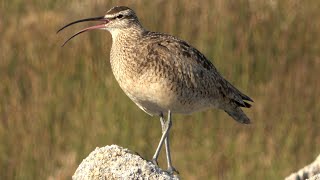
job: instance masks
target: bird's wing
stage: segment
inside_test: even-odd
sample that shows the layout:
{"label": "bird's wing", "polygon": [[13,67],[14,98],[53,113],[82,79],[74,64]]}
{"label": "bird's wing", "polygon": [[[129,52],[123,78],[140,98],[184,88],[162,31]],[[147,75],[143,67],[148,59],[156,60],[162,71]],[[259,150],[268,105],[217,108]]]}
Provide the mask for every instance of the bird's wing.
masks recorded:
{"label": "bird's wing", "polygon": [[174,75],[173,79],[177,77],[180,82],[184,82],[188,88],[192,88],[199,87],[198,89],[207,89],[211,90],[210,92],[215,94],[220,97],[225,97],[234,102],[238,105],[244,107],[250,107],[250,104],[249,104],[243,100],[252,101],[249,97],[242,93],[221,76],[213,64],[200,52],[196,49],[191,46],[187,43],[172,36],[168,36],[163,38],[155,35],[153,40],[149,41],[146,52],[147,52],[146,58],[143,63],[149,63],[156,62],[166,68],[162,70],[159,67],[159,73],[162,73],[166,76],[170,76]]}

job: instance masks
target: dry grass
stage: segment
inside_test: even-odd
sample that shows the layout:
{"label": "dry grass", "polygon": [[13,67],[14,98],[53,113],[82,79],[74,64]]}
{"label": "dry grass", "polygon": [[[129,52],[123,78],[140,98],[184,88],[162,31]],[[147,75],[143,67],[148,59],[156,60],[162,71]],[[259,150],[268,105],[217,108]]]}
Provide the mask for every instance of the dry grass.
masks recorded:
{"label": "dry grass", "polygon": [[[229,80],[255,100],[253,108],[247,111],[254,123],[249,126],[239,125],[224,113],[213,110],[197,113],[191,116],[175,115],[172,139],[173,162],[182,174],[183,179],[280,179],[317,157],[320,147],[320,77],[320,0],[302,1],[298,0],[252,1],[240,1],[204,0],[200,3],[193,1],[130,1],[122,3],[135,9],[142,23],[151,30],[170,33],[185,39],[204,53]],[[15,0],[1,2],[0,7],[0,83],[0,179],[69,179],[77,166],[95,147],[110,144],[118,144],[129,148],[150,159],[160,138],[160,125],[156,117],[150,117],[137,108],[121,91],[112,75],[108,59],[111,39],[107,32],[99,31],[84,34],[73,40],[63,49],[59,45],[72,33],[80,29],[80,24],[56,36],[55,31],[66,23],[79,18],[101,15],[112,6],[118,5],[119,1],[27,1]],[[160,164],[165,167],[163,155]]]}

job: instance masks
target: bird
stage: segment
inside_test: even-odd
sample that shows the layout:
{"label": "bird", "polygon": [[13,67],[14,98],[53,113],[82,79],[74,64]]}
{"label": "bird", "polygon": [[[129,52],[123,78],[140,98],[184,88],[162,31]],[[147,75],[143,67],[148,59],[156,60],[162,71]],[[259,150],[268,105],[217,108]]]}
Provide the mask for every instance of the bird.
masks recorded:
{"label": "bird", "polygon": [[241,108],[250,108],[253,101],[250,97],[244,94],[224,78],[218,71],[211,61],[206,58],[203,54],[194,47],[183,40],[171,35],[163,33],[150,31],[144,28],[140,22],[135,12],[131,8],[124,6],[116,6],[108,10],[105,15],[97,17],[81,19],[70,23],[59,29],[57,33],[70,26],[77,23],[91,21],[98,21],[100,24],[83,29],[73,35],[64,42],[62,46],[78,35],[91,30],[99,29],[109,31],[112,37],[112,44],[110,54],[110,62],[112,71],[116,80],[123,91],[138,107],[151,116],[159,116],[162,130],[162,136],[151,161],[158,166],[158,157],[163,144],[165,145],[168,172],[172,174],[178,172],[172,164],[169,141],[169,132],[172,126],[172,114],[188,114],[213,108],[223,110],[235,120],[240,123],[245,124],[249,124],[250,120],[242,110]]}

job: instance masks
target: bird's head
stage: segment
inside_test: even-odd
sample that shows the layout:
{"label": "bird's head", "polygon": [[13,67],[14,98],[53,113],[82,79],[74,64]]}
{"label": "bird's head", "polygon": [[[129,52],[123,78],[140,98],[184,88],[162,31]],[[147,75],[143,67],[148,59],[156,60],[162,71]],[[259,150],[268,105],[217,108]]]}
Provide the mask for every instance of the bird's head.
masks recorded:
{"label": "bird's head", "polygon": [[62,46],[63,46],[69,41],[76,36],[82,33],[90,30],[99,29],[107,30],[112,34],[116,33],[121,30],[132,27],[133,26],[137,26],[141,27],[141,26],[135,13],[133,10],[127,7],[123,6],[117,6],[112,8],[103,16],[90,18],[82,19],[72,22],[64,26],[57,31],[57,33],[70,26],[77,23],[89,21],[99,21],[103,23],[83,29],[80,31],[76,33],[64,42]]}

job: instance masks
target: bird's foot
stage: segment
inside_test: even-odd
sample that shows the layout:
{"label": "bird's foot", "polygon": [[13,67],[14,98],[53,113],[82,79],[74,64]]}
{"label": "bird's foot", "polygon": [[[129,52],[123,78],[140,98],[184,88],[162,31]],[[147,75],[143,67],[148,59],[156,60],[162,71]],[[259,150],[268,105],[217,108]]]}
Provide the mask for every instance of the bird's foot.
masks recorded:
{"label": "bird's foot", "polygon": [[151,163],[152,163],[158,167],[159,167],[157,160],[158,159],[154,159],[154,157],[151,161]]}
{"label": "bird's foot", "polygon": [[167,172],[171,175],[175,174],[173,173],[179,174],[179,171],[175,169],[175,168],[171,166],[171,167],[168,168]]}
{"label": "bird's foot", "polygon": [[[177,170],[172,166],[170,168],[169,166],[166,172],[170,174],[171,175],[175,174],[173,173],[179,174],[179,171]],[[156,166],[160,168],[158,163],[157,160],[158,159],[152,159],[150,162]]]}

